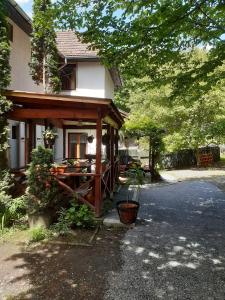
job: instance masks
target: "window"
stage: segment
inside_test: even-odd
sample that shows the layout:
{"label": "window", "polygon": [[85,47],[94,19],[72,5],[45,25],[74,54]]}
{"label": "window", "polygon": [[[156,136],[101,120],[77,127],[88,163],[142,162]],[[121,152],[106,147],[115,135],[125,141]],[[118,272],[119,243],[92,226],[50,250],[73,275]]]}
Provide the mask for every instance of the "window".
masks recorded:
{"label": "window", "polygon": [[76,70],[75,65],[66,65],[61,71],[61,76],[62,90],[75,90],[76,88]]}
{"label": "window", "polygon": [[9,23],[8,24],[8,38],[12,43],[13,41],[13,25]]}
{"label": "window", "polygon": [[84,159],[86,154],[87,140],[87,134],[85,133],[69,133],[68,136],[68,158],[77,158]]}
{"label": "window", "polygon": [[15,125],[13,125],[12,128],[11,134],[12,132],[11,138],[13,139],[17,139],[17,134],[18,130],[16,129],[19,128]]}

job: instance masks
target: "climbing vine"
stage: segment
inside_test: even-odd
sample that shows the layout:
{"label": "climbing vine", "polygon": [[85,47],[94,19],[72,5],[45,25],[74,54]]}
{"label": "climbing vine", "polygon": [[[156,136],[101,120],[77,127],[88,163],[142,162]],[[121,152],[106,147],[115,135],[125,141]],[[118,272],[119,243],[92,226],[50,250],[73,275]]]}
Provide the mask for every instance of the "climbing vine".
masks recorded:
{"label": "climbing vine", "polygon": [[58,92],[60,89],[60,80],[58,68],[58,55],[56,43],[56,35],[54,29],[54,20],[52,7],[51,0],[35,0],[33,6],[33,27],[31,47],[31,61],[30,65],[31,73],[33,80],[38,84],[43,83],[45,93]]}
{"label": "climbing vine", "polygon": [[6,167],[5,150],[7,149],[8,145],[7,141],[8,137],[8,126],[7,122],[6,113],[10,110],[11,106],[11,101],[7,100],[3,93],[5,89],[9,86],[10,82],[10,66],[9,62],[10,52],[10,46],[8,36],[8,24],[6,20],[5,0],[0,2],[0,170]]}

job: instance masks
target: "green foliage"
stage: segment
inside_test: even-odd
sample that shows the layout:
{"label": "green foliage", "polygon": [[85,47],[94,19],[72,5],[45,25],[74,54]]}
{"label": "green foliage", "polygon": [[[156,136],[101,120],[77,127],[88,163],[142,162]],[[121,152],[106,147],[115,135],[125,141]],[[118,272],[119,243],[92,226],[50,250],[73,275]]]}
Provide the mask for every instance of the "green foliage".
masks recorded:
{"label": "green foliage", "polygon": [[32,25],[33,29],[32,36],[32,51],[30,67],[33,80],[38,84],[43,83],[45,92],[58,92],[61,86],[61,82],[59,76],[58,63],[58,53],[56,43],[56,35],[54,29],[54,18],[51,1],[49,0],[35,0],[33,6],[33,21]]}
{"label": "green foliage", "polygon": [[50,170],[52,166],[53,158],[53,154],[51,149],[47,149],[40,145],[39,144],[38,148],[32,151],[32,160],[27,172],[28,186],[27,191],[28,209],[30,213],[32,213],[40,211],[44,211],[49,208],[53,207],[57,200],[58,189],[58,185],[56,181],[54,176],[51,174]]}
{"label": "green foliage", "polygon": [[79,203],[72,202],[70,208],[66,209],[61,209],[59,213],[58,223],[55,226],[56,230],[60,232],[67,232],[71,226],[86,228],[94,227],[95,226],[94,215],[93,213],[88,206],[84,204],[83,205],[77,204]]}
{"label": "green foliage", "polygon": [[48,236],[49,238],[49,231],[43,227],[41,226],[39,227],[35,227],[31,229],[30,230],[29,232],[30,236],[30,240],[28,240],[32,243],[41,241],[47,238]]}
{"label": "green foliage", "polygon": [[6,172],[6,171],[1,173],[0,178],[0,222],[4,220],[4,227],[7,227],[13,225],[17,221],[24,217],[26,213],[26,201],[25,197],[22,197],[12,198],[9,192],[9,191],[13,184],[13,179],[9,172]]}
{"label": "green foliage", "polygon": [[5,5],[5,0],[0,2],[0,170],[6,168],[7,162],[5,152],[8,146],[7,139],[8,134],[7,119],[5,114],[10,110],[11,106],[11,102],[4,97],[2,93],[8,86],[10,82],[10,66],[9,62],[10,52],[10,46],[8,38],[8,27],[6,18]]}
{"label": "green foliage", "polygon": [[144,137],[148,138],[149,144],[149,166],[151,166],[152,179],[158,177],[158,174],[156,170],[156,164],[159,160],[160,156],[160,153],[164,150],[163,135],[165,134],[165,130],[159,126],[153,123],[152,119],[145,113],[140,113],[140,111],[137,111],[132,114],[131,114],[129,120],[128,118],[125,124],[125,128],[126,132],[132,136],[140,137]]}
{"label": "green foliage", "polygon": [[[199,94],[203,94],[210,90],[220,80],[225,77],[225,70],[220,67],[224,64],[225,56],[225,47],[223,35],[225,26],[224,7],[220,0],[192,1],[184,0],[145,1],[147,0],[133,1],[107,0],[103,1],[81,0],[58,0],[56,6],[57,10],[58,26],[80,30],[83,39],[99,50],[100,55],[106,64],[111,66],[118,65],[125,75],[138,78],[145,76],[152,80],[151,84],[161,84],[169,81],[173,86],[175,94],[182,92],[188,94],[195,91]],[[199,61],[192,60],[192,65],[188,64],[189,58],[195,50],[195,46],[207,49],[207,59]],[[174,72],[174,67],[178,70]]]}

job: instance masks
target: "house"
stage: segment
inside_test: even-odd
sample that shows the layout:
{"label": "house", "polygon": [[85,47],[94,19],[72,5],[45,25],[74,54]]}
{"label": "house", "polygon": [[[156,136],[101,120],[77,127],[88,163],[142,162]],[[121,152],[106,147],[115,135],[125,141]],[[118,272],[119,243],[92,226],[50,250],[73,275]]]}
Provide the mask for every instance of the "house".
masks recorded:
{"label": "house", "polygon": [[[108,69],[102,65],[96,51],[89,50],[87,45],[81,43],[72,31],[57,32],[57,41],[60,63],[59,67],[62,84],[62,92],[57,95],[44,94],[42,85],[38,86],[33,82],[29,73],[29,64],[31,52],[30,36],[32,28],[31,20],[17,4],[14,0],[7,0],[7,8],[9,17],[11,53],[10,62],[12,70],[11,76],[12,80],[6,95],[13,102],[14,108],[8,115],[10,131],[9,142],[10,146],[9,153],[9,161],[11,169],[22,169],[29,163],[31,150],[43,142],[42,133],[47,126],[54,127],[58,134],[54,148],[54,155],[55,161],[59,162],[66,158],[84,159],[89,155],[96,156],[94,172],[86,175],[91,177],[94,188],[94,199],[90,205],[98,216],[101,212],[102,198],[106,192],[112,193],[114,185],[118,163],[114,160],[118,153],[118,129],[122,126],[123,118],[112,100],[115,88],[121,86],[121,80],[117,69]],[[101,161],[106,158],[111,162],[107,174],[102,172]],[[106,146],[102,146],[102,136],[107,132],[111,139]],[[88,143],[88,136],[94,136],[93,143]]]}

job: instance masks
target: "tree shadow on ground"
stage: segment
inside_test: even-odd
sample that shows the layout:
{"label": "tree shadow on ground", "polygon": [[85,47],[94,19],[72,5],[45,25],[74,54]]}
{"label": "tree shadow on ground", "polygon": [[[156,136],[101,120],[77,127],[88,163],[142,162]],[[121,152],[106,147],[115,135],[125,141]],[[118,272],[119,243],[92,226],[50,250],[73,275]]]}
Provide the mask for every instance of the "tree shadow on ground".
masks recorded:
{"label": "tree shadow on ground", "polygon": [[8,299],[24,300],[29,299],[36,300],[61,299],[94,299],[98,300],[102,299],[104,293],[107,275],[108,272],[113,272],[119,269],[120,265],[120,239],[124,233],[123,231],[112,231],[102,230],[99,234],[96,243],[89,247],[72,247],[64,245],[47,244],[32,250],[24,250],[7,258],[8,263],[14,261],[15,267],[26,271],[26,274],[13,278],[10,282],[12,285],[20,281],[28,281],[30,285],[30,289],[20,293],[13,293]]}
{"label": "tree shadow on ground", "polygon": [[[197,299],[225,299],[225,256],[224,252],[225,246],[225,194],[210,183],[196,181],[192,182],[184,182],[152,189],[147,188],[142,190],[140,217],[138,226],[133,230],[128,231],[123,241],[123,258],[125,262],[122,272],[110,279],[120,292],[121,299],[125,299],[128,287],[121,282],[132,282],[129,291],[132,299]],[[107,299],[118,299],[112,287],[107,294]]]}

